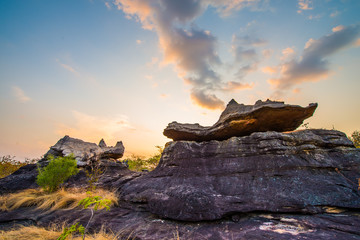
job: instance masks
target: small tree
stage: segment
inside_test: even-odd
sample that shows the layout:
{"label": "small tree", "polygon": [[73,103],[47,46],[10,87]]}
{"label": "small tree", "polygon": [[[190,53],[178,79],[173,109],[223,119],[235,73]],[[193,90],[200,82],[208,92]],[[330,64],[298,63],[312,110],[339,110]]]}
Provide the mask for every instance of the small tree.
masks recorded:
{"label": "small tree", "polygon": [[36,181],[38,185],[42,187],[45,191],[49,192],[53,192],[57,190],[61,184],[69,178],[69,177],[78,173],[77,164],[75,159],[72,154],[71,156],[59,157],[55,158],[52,156],[48,156],[49,164],[41,169],[39,166],[38,171],[39,173]]}
{"label": "small tree", "polygon": [[360,132],[358,131],[354,131],[351,136],[350,139],[352,141],[353,141],[355,147],[360,148]]}

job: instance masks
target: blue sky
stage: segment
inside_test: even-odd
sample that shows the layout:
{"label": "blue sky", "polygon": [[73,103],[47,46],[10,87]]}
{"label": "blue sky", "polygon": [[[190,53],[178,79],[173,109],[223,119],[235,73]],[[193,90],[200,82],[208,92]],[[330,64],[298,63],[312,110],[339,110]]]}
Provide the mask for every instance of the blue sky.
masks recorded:
{"label": "blue sky", "polygon": [[175,121],[212,125],[218,118],[226,103],[233,98],[240,103],[252,104],[259,99],[272,99],[305,106],[312,102],[318,102],[319,106],[314,116],[308,120],[310,127],[319,128],[337,129],[349,134],[360,128],[359,66],[360,48],[360,1],[354,0],[233,0],[113,0],[79,0],[47,1],[43,0],[11,1],[1,0],[0,6],[0,155],[15,155],[21,159],[25,157],[38,157],[65,134],[88,141],[97,142],[103,137],[110,146],[122,139],[127,154],[148,155],[156,151],[155,145],[163,145],[169,140],[161,134],[168,122]]}

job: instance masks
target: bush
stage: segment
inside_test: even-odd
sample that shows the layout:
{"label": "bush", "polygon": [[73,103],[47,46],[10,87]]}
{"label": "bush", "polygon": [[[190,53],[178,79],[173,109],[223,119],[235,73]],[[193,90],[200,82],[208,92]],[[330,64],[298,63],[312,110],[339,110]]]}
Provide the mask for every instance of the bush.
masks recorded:
{"label": "bush", "polygon": [[59,157],[55,158],[51,156],[48,157],[49,163],[46,167],[42,168],[39,167],[38,170],[39,174],[38,174],[36,182],[40,186],[46,191],[51,193],[57,190],[61,184],[69,178],[69,177],[78,173],[77,165],[76,161],[72,155],[71,156]]}
{"label": "bush", "polygon": [[31,160],[29,159],[25,159],[25,161],[21,162],[14,159],[16,157],[14,156],[6,155],[8,156],[4,156],[0,157],[0,178],[3,178],[11,174],[17,170],[21,167],[26,165],[29,164],[35,163],[37,160],[35,159]]}
{"label": "bush", "polygon": [[351,136],[350,139],[352,141],[353,141],[355,147],[360,148],[360,132],[358,131],[354,131]]}
{"label": "bush", "polygon": [[162,147],[158,146],[155,147],[158,149],[158,153],[147,159],[142,159],[141,157],[133,155],[132,157],[125,159],[122,161],[128,164],[128,168],[133,171],[141,171],[146,170],[150,171],[154,170],[157,166],[160,160],[163,149]]}

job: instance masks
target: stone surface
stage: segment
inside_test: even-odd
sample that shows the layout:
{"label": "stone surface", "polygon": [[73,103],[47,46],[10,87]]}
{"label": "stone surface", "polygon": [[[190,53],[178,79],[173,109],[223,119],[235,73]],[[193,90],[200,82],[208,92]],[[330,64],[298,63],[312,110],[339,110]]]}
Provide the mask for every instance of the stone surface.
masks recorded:
{"label": "stone surface", "polygon": [[99,159],[104,158],[110,158],[117,159],[122,157],[125,149],[121,141],[117,142],[117,144],[113,147],[107,147],[103,139],[100,141],[99,145],[92,143],[86,142],[82,140],[65,136],[57,142],[54,146],[50,147],[50,149],[45,155],[45,160],[48,155],[59,156],[67,156],[73,154],[79,166],[83,166],[87,164],[90,158],[98,157]]}
{"label": "stone surface", "polygon": [[[147,212],[134,209],[130,206],[126,206],[120,207],[114,207],[109,211],[100,210],[96,212],[93,219],[90,224],[90,231],[99,231],[101,227],[108,229],[113,233],[118,234],[118,239],[156,240],[177,239],[196,240],[202,239],[217,240],[242,239],[266,240],[271,239],[283,240],[294,239],[306,239],[327,240],[331,239],[342,240],[360,239],[360,218],[357,212],[346,211],[341,213],[329,213],[310,215],[287,214],[259,213],[243,214],[238,216],[235,221],[229,218],[216,221],[206,222],[184,222],[161,219]],[[7,212],[0,212],[0,230],[15,227],[19,224],[26,225],[50,226],[57,223],[61,225],[64,220],[70,225],[79,222],[85,226],[90,218],[90,211],[77,209],[73,210],[41,211],[30,208],[22,208],[9,213]]]}
{"label": "stone surface", "polygon": [[244,136],[249,135],[254,132],[258,132],[275,131],[279,132],[292,131],[299,127],[303,122],[306,119],[312,116],[317,106],[316,102],[308,105],[310,106],[302,108],[301,106],[284,104],[284,102],[277,102],[268,100],[264,102],[260,100],[253,105],[238,104],[235,100],[231,100],[217,122],[213,126],[205,127],[198,124],[184,124],[173,122],[168,125],[164,131],[164,135],[174,140],[202,141],[219,140],[224,140],[234,136]]}
{"label": "stone surface", "polygon": [[14,192],[21,190],[32,188],[37,188],[38,186],[35,181],[36,181],[36,176],[38,175],[37,166],[36,164],[30,164],[22,167],[10,175],[3,178],[0,178],[0,195],[2,194]]}
{"label": "stone surface", "polygon": [[122,198],[126,201],[144,205],[147,210],[163,218],[186,221],[218,220],[235,213],[241,213],[262,211],[283,213],[287,212],[307,214],[322,213],[327,206],[343,208],[360,209],[360,193],[357,188],[357,179],[360,175],[360,149],[356,149],[346,135],[340,132],[332,130],[304,130],[289,133],[267,132],[259,132],[243,137],[234,137],[224,141],[197,142],[193,141],[177,141],[168,143],[164,151],[158,167],[148,174],[130,181],[121,188]]}

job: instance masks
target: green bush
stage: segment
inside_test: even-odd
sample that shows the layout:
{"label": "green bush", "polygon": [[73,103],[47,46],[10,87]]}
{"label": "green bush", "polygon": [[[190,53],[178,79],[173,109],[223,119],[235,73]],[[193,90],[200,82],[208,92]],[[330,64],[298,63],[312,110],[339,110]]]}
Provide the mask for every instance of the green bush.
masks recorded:
{"label": "green bush", "polygon": [[53,156],[49,156],[48,161],[49,159],[49,164],[41,169],[39,166],[38,171],[39,173],[36,181],[38,185],[42,187],[45,191],[49,192],[53,192],[57,190],[61,184],[69,178],[69,177],[78,173],[77,165],[76,161],[72,155],[71,156],[61,157],[54,158]]}

